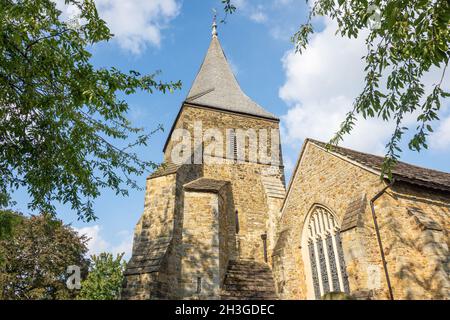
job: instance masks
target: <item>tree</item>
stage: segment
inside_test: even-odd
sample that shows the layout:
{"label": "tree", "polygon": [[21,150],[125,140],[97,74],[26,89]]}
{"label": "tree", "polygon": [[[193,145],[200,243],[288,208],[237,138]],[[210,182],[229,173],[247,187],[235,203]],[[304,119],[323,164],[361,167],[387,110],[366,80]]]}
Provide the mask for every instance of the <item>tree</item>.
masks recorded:
{"label": "tree", "polygon": [[[315,31],[311,20],[317,16],[328,16],[338,23],[337,33],[344,37],[358,37],[361,31],[369,28],[369,33],[366,39],[367,53],[364,57],[366,65],[365,69],[366,73],[363,90],[355,100],[352,108],[347,115],[339,130],[330,141],[330,147],[342,141],[345,135],[351,132],[356,122],[356,114],[365,117],[379,117],[386,121],[393,121],[396,126],[389,142],[386,146],[387,152],[382,168],[382,175],[386,174],[392,179],[392,169],[400,156],[401,149],[399,145],[408,128],[402,126],[405,115],[418,113],[415,132],[408,145],[411,150],[419,151],[423,148],[427,148],[427,137],[432,130],[432,122],[439,120],[439,113],[443,99],[448,98],[450,94],[441,87],[450,56],[450,4],[448,0],[363,0],[359,1],[333,0],[315,0],[311,8],[307,22],[302,25],[292,38],[298,53],[307,48],[310,37]],[[422,78],[433,66],[441,70],[441,75],[436,81],[430,93],[425,92],[424,84]],[[231,0],[222,0],[226,14],[234,13],[235,8]]]}
{"label": "tree", "polygon": [[118,254],[115,259],[111,253],[102,253],[98,256],[94,255],[91,257],[92,263],[88,276],[82,283],[81,291],[77,298],[77,299],[90,300],[112,300],[119,299],[121,289],[123,280],[123,272],[125,271],[126,263],[122,258],[124,253]]}
{"label": "tree", "polygon": [[82,220],[89,221],[96,218],[92,208],[92,202],[100,193],[103,188],[110,188],[118,194],[127,195],[127,188],[138,188],[133,177],[156,166],[153,162],[140,160],[132,148],[141,145],[146,145],[151,132],[133,126],[126,118],[129,106],[121,96],[132,94],[139,90],[151,93],[155,91],[165,92],[180,88],[181,83],[164,83],[156,79],[159,72],[143,75],[136,71],[123,72],[115,68],[95,68],[90,62],[91,54],[88,49],[97,43],[110,40],[112,36],[105,22],[99,17],[93,0],[65,0],[66,4],[74,5],[79,11],[79,25],[64,20],[53,0],[0,0],[0,207],[12,204],[11,192],[22,187],[26,188],[31,199],[28,208],[42,212],[55,213],[55,202],[69,204]]}
{"label": "tree", "polygon": [[17,226],[23,220],[23,216],[11,210],[2,210],[4,211],[0,211],[0,240],[5,240],[10,238],[13,234],[14,230]]}
{"label": "tree", "polygon": [[79,236],[77,232],[67,225],[49,215],[44,215],[26,217],[21,214],[8,211],[0,211],[0,221],[15,220],[7,235],[0,239],[0,299],[73,299],[78,291],[68,289],[66,285],[67,267],[71,265],[79,266],[83,273],[87,272],[88,261],[85,257],[87,250],[86,244],[88,239],[84,236]]}

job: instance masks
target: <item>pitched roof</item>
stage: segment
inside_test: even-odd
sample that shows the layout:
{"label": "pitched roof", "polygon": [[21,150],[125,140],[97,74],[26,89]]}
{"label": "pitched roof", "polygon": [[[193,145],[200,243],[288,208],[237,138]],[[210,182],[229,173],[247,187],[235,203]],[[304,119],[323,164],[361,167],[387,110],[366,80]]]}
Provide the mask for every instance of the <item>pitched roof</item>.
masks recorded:
{"label": "pitched roof", "polygon": [[[381,168],[384,158],[382,157],[357,151],[350,149],[337,146],[333,146],[329,151],[327,148],[327,143],[308,138],[304,142],[290,181],[287,190],[282,207],[282,211],[283,211],[290,193],[294,179],[307,145],[311,143],[323,149],[328,152],[338,155],[352,162],[377,174],[381,174]],[[393,177],[398,181],[403,181],[429,188],[450,192],[450,173],[443,172],[435,170],[420,167],[402,162],[398,162],[396,166],[393,170]]]}
{"label": "pitched roof", "polygon": [[129,275],[145,273],[150,273],[159,271],[162,262],[171,242],[171,237],[159,237],[155,239],[150,239],[150,237],[143,232],[137,240],[133,249],[133,253],[131,258],[127,265],[124,275]]}
{"label": "pitched roof", "polygon": [[181,165],[177,165],[173,163],[163,163],[147,178],[150,179],[163,176],[164,176],[176,173],[178,169],[179,169]]}
{"label": "pitched roof", "polygon": [[361,216],[365,213],[366,203],[367,203],[365,193],[363,196],[359,196],[353,199],[347,207],[345,212],[341,223],[341,227],[340,231],[341,233],[354,228],[357,227],[360,222]]}
{"label": "pitched roof", "polygon": [[[447,191],[450,191],[450,173],[443,172],[417,166],[402,162],[398,162],[392,171],[394,178],[398,181],[402,181],[419,185],[425,187]],[[354,161],[379,173],[381,173],[381,168],[384,158],[382,157],[357,151],[350,149],[337,146],[334,146],[328,151],[336,153],[350,160]],[[324,148],[328,147],[326,143],[311,139],[306,140],[320,147]]]}
{"label": "pitched roof", "polygon": [[219,109],[234,112],[247,114],[272,119],[279,120],[276,116],[265,110],[260,106],[249,98],[241,89],[236,79],[231,70],[219,41],[217,37],[213,37],[206,55],[199,71],[185,101],[185,102]]}
{"label": "pitched roof", "polygon": [[230,182],[227,181],[217,180],[205,178],[200,178],[184,185],[184,189],[187,191],[191,191],[206,192],[218,193],[222,187],[223,187]]}

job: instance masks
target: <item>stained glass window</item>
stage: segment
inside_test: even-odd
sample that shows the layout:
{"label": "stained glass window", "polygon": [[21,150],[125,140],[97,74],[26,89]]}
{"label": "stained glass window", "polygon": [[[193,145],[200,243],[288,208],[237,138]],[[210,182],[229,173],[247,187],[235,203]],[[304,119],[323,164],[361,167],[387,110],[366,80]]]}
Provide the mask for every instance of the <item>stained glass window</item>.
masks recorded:
{"label": "stained glass window", "polygon": [[312,269],[312,274],[315,298],[318,299],[320,298],[320,291],[318,275],[316,263],[316,258],[315,253],[314,244],[311,240],[308,245],[309,253],[310,260]]}
{"label": "stained glass window", "polygon": [[308,255],[311,272],[311,279],[316,300],[326,293],[331,291],[338,292],[349,292],[348,280],[346,273],[344,258],[341,241],[339,235],[339,227],[332,213],[328,210],[320,206],[316,206],[310,216],[307,224],[308,236]]}

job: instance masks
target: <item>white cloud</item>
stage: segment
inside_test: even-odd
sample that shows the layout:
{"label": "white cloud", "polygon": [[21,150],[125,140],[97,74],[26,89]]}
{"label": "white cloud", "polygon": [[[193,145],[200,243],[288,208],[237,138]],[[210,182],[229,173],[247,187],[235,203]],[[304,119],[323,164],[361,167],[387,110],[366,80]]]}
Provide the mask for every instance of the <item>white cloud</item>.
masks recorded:
{"label": "white cloud", "polygon": [[242,9],[247,7],[248,3],[247,4],[247,0],[233,0],[232,2],[234,6],[238,9]]}
{"label": "white cloud", "polygon": [[95,226],[91,226],[79,228],[75,228],[76,231],[81,235],[85,235],[89,239],[88,241],[88,245],[89,255],[96,254],[106,251],[109,245],[107,241],[101,236],[100,231],[100,226],[98,225],[93,225]]}
{"label": "white cloud", "polygon": [[450,148],[450,114],[448,117],[443,119],[437,129],[435,133],[430,136],[430,147],[436,150],[442,151],[447,150]]}
{"label": "white cloud", "polygon": [[240,72],[240,68],[239,67],[235,62],[229,55],[227,60],[235,77],[237,77]]}
{"label": "white cloud", "polygon": [[266,14],[263,12],[258,10],[258,11],[253,12],[250,16],[250,19],[255,22],[260,23],[266,22],[268,18]]}
{"label": "white cloud", "polygon": [[[325,30],[314,35],[306,51],[301,54],[297,54],[292,50],[286,53],[282,61],[286,76],[286,81],[279,91],[280,96],[290,107],[287,113],[282,118],[286,133],[288,143],[295,144],[308,137],[328,141],[338,129],[346,114],[351,108],[354,99],[361,90],[364,78],[364,61],[360,59],[365,53],[364,34],[356,40],[344,38],[335,35],[336,25],[330,20],[325,20]],[[343,145],[367,152],[383,154],[385,142],[392,130],[392,126],[378,119],[363,120],[359,119],[353,133],[345,138]]]}
{"label": "white cloud", "polygon": [[294,169],[295,163],[293,159],[291,157],[287,156],[283,156],[284,167],[284,171],[287,179],[286,181],[289,181],[290,178]]}
{"label": "white cloud", "polygon": [[[285,53],[282,62],[286,77],[286,81],[279,91],[279,97],[289,105],[289,111],[282,117],[287,142],[293,146],[297,146],[299,142],[308,137],[315,138],[327,142],[339,128],[347,112],[351,110],[355,98],[361,92],[364,80],[364,71],[365,61],[361,59],[366,53],[365,39],[367,32],[362,32],[359,38],[355,39],[343,38],[335,34],[336,28],[336,23],[326,18],[324,30],[314,35],[305,51],[301,54],[297,54],[292,50]],[[380,119],[372,118],[365,120],[359,115],[355,129],[345,137],[343,145],[359,150],[382,155],[385,153],[385,145],[393,132],[394,128],[392,121],[386,123]],[[447,117],[441,124],[436,133],[430,137],[432,148],[444,148],[450,146],[449,130],[450,121]],[[427,93],[440,78],[440,71],[436,67],[423,77]],[[405,116],[404,125],[414,130],[414,125],[419,111]],[[447,76],[443,83],[443,88],[449,88],[450,82]],[[443,106],[442,113],[448,108],[448,104]]]}
{"label": "white cloud", "polygon": [[[449,114],[450,106],[450,99],[448,98],[442,102],[441,107],[440,116],[441,120],[437,123],[433,123],[432,125],[435,131],[429,135],[430,148],[437,151],[450,151],[450,112]],[[431,90],[432,86],[436,84],[440,81],[442,74],[442,70],[438,70],[435,66],[431,71],[425,75],[423,81],[428,92]],[[441,86],[442,89],[447,92],[450,92],[450,73],[448,69],[442,81]]]}
{"label": "white cloud", "polygon": [[233,0],[233,5],[235,5],[239,13],[241,13],[252,21],[256,23],[264,23],[268,21],[268,17],[265,11],[267,11],[266,10],[265,6],[260,4],[256,5],[253,1],[253,4],[246,0]]}
{"label": "white cloud", "polygon": [[291,37],[294,32],[293,30],[290,30],[286,28],[280,27],[282,26],[274,25],[276,26],[272,26],[269,32],[270,32],[271,37],[276,40],[289,41],[290,41]]}
{"label": "white cloud", "polygon": [[[162,37],[161,30],[167,27],[168,23],[179,14],[181,4],[176,0],[128,0],[124,1],[120,0],[95,0],[100,17],[106,21],[111,31],[115,36],[114,38],[121,48],[136,54],[140,53],[149,45],[160,46]],[[76,14],[73,8],[67,8],[62,0],[56,0],[59,8],[63,10],[66,16],[72,16]]]}
{"label": "white cloud", "polygon": [[277,6],[283,6],[291,4],[293,0],[274,0],[274,5]]}
{"label": "white cloud", "polygon": [[115,0],[96,0],[101,17],[105,19],[118,40],[120,46],[135,53],[139,53],[145,48],[148,43],[159,46],[161,41],[161,29],[165,27],[166,23],[178,15],[180,6],[175,0],[129,0],[125,1]]}
{"label": "white cloud", "polygon": [[85,235],[89,238],[88,245],[89,255],[97,255],[103,252],[109,252],[115,255],[124,252],[124,257],[127,261],[130,258],[132,249],[133,237],[132,233],[126,230],[121,231],[117,233],[115,239],[119,240],[117,244],[115,245],[105,239],[102,233],[102,227],[99,225],[90,226],[79,228],[73,228],[81,235]]}
{"label": "white cloud", "polygon": [[112,246],[111,251],[114,255],[122,253],[124,253],[124,259],[128,261],[130,259],[132,250],[133,240],[133,234],[126,230],[125,230],[118,233],[118,238],[119,236],[122,240],[116,246]]}

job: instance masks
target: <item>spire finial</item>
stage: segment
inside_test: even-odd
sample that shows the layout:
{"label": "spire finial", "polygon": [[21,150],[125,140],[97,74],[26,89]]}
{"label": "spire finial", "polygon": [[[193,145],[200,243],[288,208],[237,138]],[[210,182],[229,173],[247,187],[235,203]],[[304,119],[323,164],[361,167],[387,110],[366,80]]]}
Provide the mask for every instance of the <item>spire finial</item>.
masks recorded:
{"label": "spire finial", "polygon": [[212,37],[215,38],[218,36],[217,27],[216,19],[217,15],[217,13],[216,9],[212,9],[213,13],[213,17],[212,32]]}

